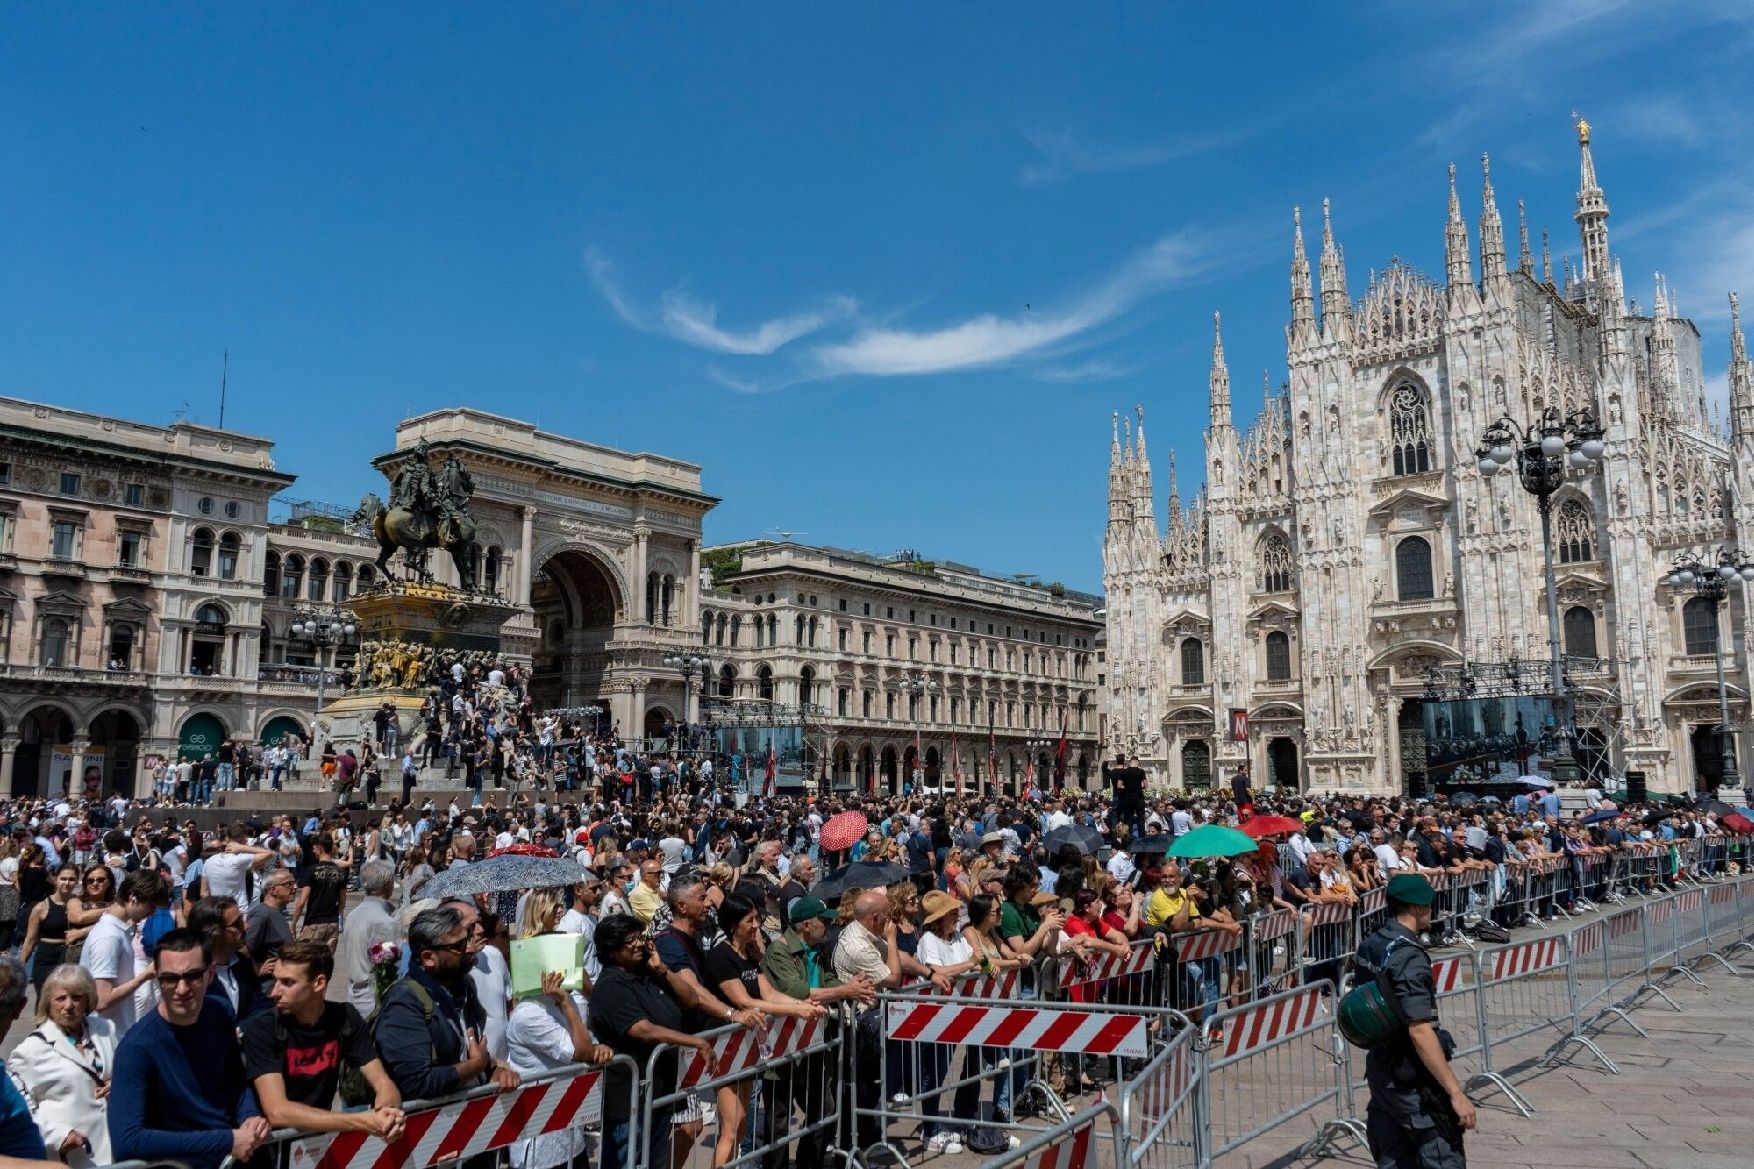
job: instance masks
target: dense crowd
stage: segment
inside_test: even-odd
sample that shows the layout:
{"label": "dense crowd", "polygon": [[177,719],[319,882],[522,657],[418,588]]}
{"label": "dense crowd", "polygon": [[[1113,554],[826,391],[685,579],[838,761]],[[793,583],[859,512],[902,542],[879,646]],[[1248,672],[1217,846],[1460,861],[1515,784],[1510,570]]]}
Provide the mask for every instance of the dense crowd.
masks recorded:
{"label": "dense crowd", "polygon": [[[741,797],[714,783],[711,767],[644,757],[536,714],[520,697],[447,705],[434,696],[425,736],[465,744],[478,783],[455,799],[241,822],[210,836],[162,805],[32,799],[0,805],[0,940],[17,953],[0,964],[0,1020],[33,1009],[35,1025],[11,1050],[0,1110],[0,1154],[89,1165],[134,1158],[174,1158],[201,1169],[258,1154],[273,1128],[399,1134],[406,1103],[625,1054],[642,1068],[662,1045],[704,1050],[709,1029],[844,1012],[875,1038],[878,992],[981,972],[1038,971],[1044,961],[1083,962],[1156,934],[1241,930],[1254,914],[1357,899],[1398,872],[1488,872],[1504,882],[1533,862],[1718,833],[1717,812],[1667,804],[1621,809],[1593,790],[1569,813],[1556,793],[1534,789],[1505,803],[1254,793],[1244,772],[1222,793],[1146,799],[1143,771],[1117,760],[1099,793]],[[777,1146],[797,1116],[822,1116],[830,1080],[815,1069],[771,1075],[757,1122],[747,1083],[693,1096],[654,1118],[680,1155],[711,1133],[713,1165],[727,1164],[751,1135]],[[929,1152],[960,1152],[989,1084],[988,1116],[1007,1119],[1023,1110],[1022,1074],[1001,1050],[971,1056],[992,1074],[959,1088],[944,1115],[935,1096],[924,1098],[922,1136]],[[556,888],[499,888],[434,900],[428,887],[496,856],[572,857],[578,880]],[[552,973],[535,994],[512,996],[509,943],[556,932],[585,938],[577,990]],[[1269,814],[1290,825],[1237,857],[1175,861],[1168,846],[1206,824],[1242,825]],[[946,1083],[947,1050],[945,1055],[860,1069],[854,1086],[862,1105]],[[595,1128],[605,1169],[620,1169],[633,1129],[626,1063],[607,1073]],[[1185,962],[1175,1001],[1196,1016],[1248,992],[1243,971]],[[590,1133],[578,1126],[515,1148],[518,1169],[545,1169],[586,1155]],[[487,755],[529,756],[549,782],[515,784],[476,804],[497,773]],[[1096,1086],[1105,1068],[1067,1059],[1048,1071],[1066,1092]],[[831,854],[823,846],[826,823],[856,811],[869,829]],[[794,1142],[798,1169],[822,1169],[828,1132]],[[669,1096],[677,1068],[659,1059],[652,1093]],[[1576,892],[1546,907],[1554,915],[1581,909]]]}

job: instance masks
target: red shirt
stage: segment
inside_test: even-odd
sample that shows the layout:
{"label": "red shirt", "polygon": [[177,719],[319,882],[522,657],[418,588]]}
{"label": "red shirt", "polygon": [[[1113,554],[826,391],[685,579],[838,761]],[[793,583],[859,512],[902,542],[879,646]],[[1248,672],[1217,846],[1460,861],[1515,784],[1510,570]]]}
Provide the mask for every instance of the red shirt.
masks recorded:
{"label": "red shirt", "polygon": [[[1098,929],[1075,914],[1067,917],[1062,931],[1069,936],[1083,936],[1100,937]],[[1068,1002],[1082,1002],[1095,1001],[1089,996],[1101,988],[1099,983],[1083,983],[1072,986],[1068,991]]]}

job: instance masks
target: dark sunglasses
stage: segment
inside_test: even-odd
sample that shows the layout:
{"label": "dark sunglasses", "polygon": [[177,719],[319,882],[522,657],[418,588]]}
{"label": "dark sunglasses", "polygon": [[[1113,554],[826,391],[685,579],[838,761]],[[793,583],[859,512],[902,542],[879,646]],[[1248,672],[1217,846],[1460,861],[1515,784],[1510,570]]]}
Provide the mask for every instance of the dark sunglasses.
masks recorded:
{"label": "dark sunglasses", "polygon": [[207,976],[211,967],[203,966],[195,970],[179,974],[166,972],[157,974],[155,979],[159,985],[167,990],[173,989],[181,984],[194,986]]}

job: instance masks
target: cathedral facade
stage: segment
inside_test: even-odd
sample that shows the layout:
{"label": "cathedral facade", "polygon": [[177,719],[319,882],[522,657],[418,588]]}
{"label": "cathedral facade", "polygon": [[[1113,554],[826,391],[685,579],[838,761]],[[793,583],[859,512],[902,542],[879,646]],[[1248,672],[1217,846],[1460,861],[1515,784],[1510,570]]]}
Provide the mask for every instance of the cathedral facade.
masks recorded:
{"label": "cathedral facade", "polygon": [[1215,327],[1202,491],[1184,504],[1170,454],[1166,527],[1159,527],[1142,410],[1113,433],[1105,546],[1107,749],[1137,755],[1161,784],[1201,787],[1247,764],[1256,782],[1311,790],[1400,791],[1427,772],[1424,708],[1436,676],[1517,666],[1543,679],[1550,650],[1540,511],[1513,473],[1483,475],[1475,449],[1495,421],[1590,411],[1604,432],[1605,456],[1588,470],[1571,470],[1550,503],[1559,613],[1580,763],[1609,788],[1629,769],[1644,771],[1652,791],[1715,787],[1719,770],[1718,620],[1738,770],[1746,776],[1750,630],[1743,584],[1733,581],[1721,607],[1663,581],[1676,554],[1754,544],[1736,518],[1754,503],[1754,382],[1733,294],[1728,419],[1709,410],[1699,329],[1678,315],[1660,274],[1648,310],[1629,297],[1608,237],[1609,205],[1596,176],[1587,123],[1578,123],[1582,169],[1575,213],[1582,258],[1555,275],[1545,231],[1537,261],[1520,201],[1517,247],[1509,249],[1486,159],[1475,250],[1451,169],[1442,281],[1394,259],[1354,300],[1325,201],[1315,279],[1295,210],[1286,380],[1245,432],[1232,424],[1232,388],[1221,336]]}

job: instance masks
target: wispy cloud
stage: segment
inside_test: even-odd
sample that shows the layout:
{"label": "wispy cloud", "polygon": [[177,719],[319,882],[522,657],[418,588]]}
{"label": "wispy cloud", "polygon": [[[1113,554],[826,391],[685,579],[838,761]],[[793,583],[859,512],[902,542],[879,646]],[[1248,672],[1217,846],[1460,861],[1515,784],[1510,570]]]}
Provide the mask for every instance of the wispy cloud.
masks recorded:
{"label": "wispy cloud", "polygon": [[1699,116],[1673,94],[1630,100],[1614,120],[1615,130],[1629,139],[1662,146],[1694,147],[1706,141],[1707,135]]}
{"label": "wispy cloud", "polygon": [[1127,376],[1134,371],[1134,367],[1100,359],[1093,359],[1068,365],[1046,366],[1034,372],[1033,377],[1039,381],[1055,384],[1071,384],[1113,380]]}
{"label": "wispy cloud", "polygon": [[1115,172],[1146,168],[1193,155],[1222,144],[1229,139],[1219,135],[1187,139],[1170,143],[1135,145],[1097,145],[1081,142],[1070,130],[1055,132],[1037,131],[1027,137],[1039,156],[1025,165],[1019,173],[1018,182],[1026,187],[1066,181],[1079,175]]}
{"label": "wispy cloud", "polygon": [[767,355],[804,336],[853,317],[858,305],[851,297],[832,296],[813,309],[768,320],[746,330],[725,329],[718,324],[716,304],[696,300],[680,288],[664,292],[656,309],[650,312],[636,305],[624,292],[611,262],[594,248],[585,254],[586,269],[600,294],[623,321],[644,331],[657,333],[697,347],[733,355]]}
{"label": "wispy cloud", "polygon": [[1082,336],[1116,318],[1144,297],[1202,270],[1206,251],[1185,231],[1165,237],[1123,266],[1121,270],[1065,308],[1004,317],[988,313],[932,330],[865,329],[843,343],[816,346],[809,354],[809,364],[821,375],[907,376],[1004,365],[1073,348]]}

